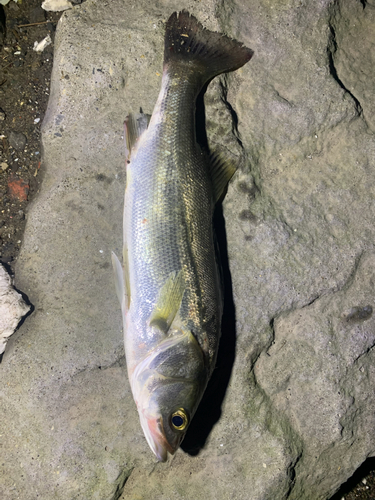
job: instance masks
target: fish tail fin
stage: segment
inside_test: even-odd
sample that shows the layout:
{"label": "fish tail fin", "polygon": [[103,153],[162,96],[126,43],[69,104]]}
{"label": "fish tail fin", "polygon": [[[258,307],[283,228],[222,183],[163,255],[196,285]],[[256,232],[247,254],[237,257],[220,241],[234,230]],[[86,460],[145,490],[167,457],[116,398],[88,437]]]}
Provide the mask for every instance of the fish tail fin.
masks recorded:
{"label": "fish tail fin", "polygon": [[241,43],[220,33],[210,31],[204,28],[194,16],[190,15],[187,11],[183,10],[181,13],[174,12],[167,21],[165,37],[164,67],[168,68],[175,63],[180,63],[194,66],[194,72],[199,68],[205,82],[222,73],[236,70],[249,61],[254,52]]}

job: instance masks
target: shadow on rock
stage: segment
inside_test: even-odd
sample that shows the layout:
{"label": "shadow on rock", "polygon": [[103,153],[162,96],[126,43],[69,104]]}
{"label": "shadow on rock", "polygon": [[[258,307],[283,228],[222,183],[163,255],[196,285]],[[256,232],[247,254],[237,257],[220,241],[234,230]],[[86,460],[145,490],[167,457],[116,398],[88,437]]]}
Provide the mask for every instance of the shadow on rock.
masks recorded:
{"label": "shadow on rock", "polygon": [[220,342],[216,367],[210,380],[201,402],[189,428],[181,447],[186,453],[193,456],[197,455],[204,446],[207,439],[213,427],[219,419],[221,415],[221,407],[230,378],[235,357],[235,345],[236,341],[235,330],[235,309],[232,292],[232,283],[229,268],[225,227],[225,222],[220,204],[215,211],[214,220],[214,225],[216,232],[222,268],[222,276],[224,287],[224,307],[222,323],[222,333]]}

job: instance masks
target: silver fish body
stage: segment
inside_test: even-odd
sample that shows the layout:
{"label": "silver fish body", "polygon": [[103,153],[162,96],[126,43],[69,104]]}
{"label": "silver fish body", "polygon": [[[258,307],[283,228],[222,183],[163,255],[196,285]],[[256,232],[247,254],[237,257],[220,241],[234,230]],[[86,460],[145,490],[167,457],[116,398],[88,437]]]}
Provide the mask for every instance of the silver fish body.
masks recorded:
{"label": "silver fish body", "polygon": [[[204,29],[193,16],[183,12],[173,14],[167,23],[164,68],[161,90],[147,129],[142,124],[142,117],[130,116],[127,123],[129,142],[135,142],[127,169],[124,215],[124,235],[123,268],[115,258],[114,265],[117,275],[117,286],[124,317],[125,350],[129,379],[146,439],[159,460],[166,461],[168,451],[173,454],[180,444],[199,403],[215,365],[220,335],[223,306],[218,257],[216,253],[212,220],[214,207],[235,169],[218,158],[211,160],[196,142],[195,119],[195,104],[197,96],[207,81],[218,74],[241,66],[250,59],[252,52],[237,42]],[[224,54],[212,55],[217,44],[225,47]]]}

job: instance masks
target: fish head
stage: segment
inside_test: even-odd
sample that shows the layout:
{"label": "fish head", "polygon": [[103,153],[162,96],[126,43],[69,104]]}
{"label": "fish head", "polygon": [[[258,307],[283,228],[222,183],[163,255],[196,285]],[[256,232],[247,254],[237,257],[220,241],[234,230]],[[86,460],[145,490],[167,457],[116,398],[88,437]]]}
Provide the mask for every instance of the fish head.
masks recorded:
{"label": "fish head", "polygon": [[180,445],[184,437],[202,396],[208,380],[208,373],[206,369],[203,353],[195,338],[190,334],[177,335],[167,339],[137,366],[132,377],[132,389],[137,406],[141,423],[147,442],[159,461],[166,461],[169,453],[173,455]]}
{"label": "fish head", "polygon": [[180,445],[185,435],[191,420],[194,410],[196,389],[193,384],[182,381],[173,383],[171,382],[159,381],[149,398],[138,402],[138,409],[141,423],[147,442],[159,461],[166,461],[169,452],[172,456]]}

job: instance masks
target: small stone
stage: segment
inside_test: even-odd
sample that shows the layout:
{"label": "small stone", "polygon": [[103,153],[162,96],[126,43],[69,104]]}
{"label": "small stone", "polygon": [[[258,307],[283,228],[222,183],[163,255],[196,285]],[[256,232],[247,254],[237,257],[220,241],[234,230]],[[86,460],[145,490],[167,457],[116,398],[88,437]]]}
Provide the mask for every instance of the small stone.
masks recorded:
{"label": "small stone", "polygon": [[29,184],[22,179],[12,174],[8,182],[8,192],[11,198],[15,200],[22,201],[27,201],[28,194],[29,190]]}
{"label": "small stone", "polygon": [[0,121],[4,121],[6,117],[6,113],[3,111],[4,110],[0,108]]}
{"label": "small stone", "polygon": [[32,62],[31,67],[32,71],[36,71],[39,67],[40,69],[41,64],[39,60],[36,60]]}
{"label": "small stone", "polygon": [[34,23],[43,22],[45,21],[45,11],[40,7],[35,7],[31,12],[29,18],[30,23]]}
{"label": "small stone", "polygon": [[44,10],[51,11],[63,11],[72,8],[72,4],[67,0],[46,0],[42,3],[42,7]]}
{"label": "small stone", "polygon": [[50,35],[47,35],[43,40],[38,43],[39,42],[35,41],[34,44],[33,50],[37,52],[42,52],[45,48],[47,46],[51,44],[52,42]]}
{"label": "small stone", "polygon": [[9,166],[6,162],[2,162],[0,165],[1,168],[4,172]]}
{"label": "small stone", "polygon": [[10,146],[14,148],[15,150],[20,151],[24,150],[25,147],[27,142],[27,138],[26,137],[23,133],[19,132],[11,131],[9,135],[9,142]]}
{"label": "small stone", "polygon": [[13,1],[11,3],[10,1],[9,7],[11,10],[16,11],[16,12],[20,10],[19,6]]}

